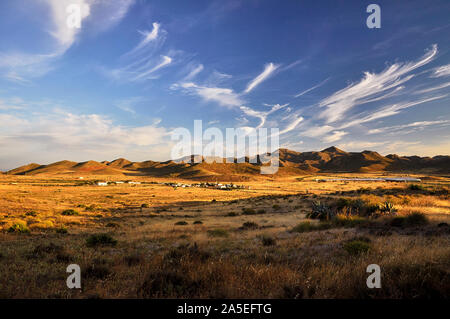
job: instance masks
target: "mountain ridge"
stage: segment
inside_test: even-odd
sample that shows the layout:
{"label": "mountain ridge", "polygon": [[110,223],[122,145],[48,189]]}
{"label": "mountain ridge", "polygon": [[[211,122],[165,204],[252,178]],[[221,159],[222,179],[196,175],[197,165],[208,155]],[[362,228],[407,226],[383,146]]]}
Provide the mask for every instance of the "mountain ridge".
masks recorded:
{"label": "mountain ridge", "polygon": [[[220,158],[214,158],[219,162],[207,163],[204,157],[197,155],[190,155],[181,159],[196,159],[201,162],[193,163],[184,163],[172,160],[161,162],[149,160],[140,162],[133,162],[123,158],[119,158],[112,161],[99,162],[95,161],[76,162],[64,160],[46,165],[42,165],[35,163],[28,164],[8,171],[3,174],[14,175],[40,175],[44,174],[55,175],[63,174],[98,175],[146,176],[165,177],[176,177],[190,179],[198,179],[219,178],[244,180],[260,174],[261,160],[265,155],[258,155],[251,158],[231,159],[234,163],[220,163]],[[279,170],[275,175],[279,176],[337,172],[360,173],[383,172],[450,173],[450,156],[438,155],[433,157],[403,156],[392,154],[384,156],[375,151],[365,150],[361,152],[347,152],[333,146],[320,151],[298,152],[283,148],[279,148]]]}

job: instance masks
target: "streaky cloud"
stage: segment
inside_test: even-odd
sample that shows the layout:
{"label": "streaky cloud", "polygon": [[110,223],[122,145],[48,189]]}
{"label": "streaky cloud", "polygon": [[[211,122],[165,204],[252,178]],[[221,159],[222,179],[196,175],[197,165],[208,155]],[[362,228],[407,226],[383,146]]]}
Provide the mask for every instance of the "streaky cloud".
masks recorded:
{"label": "streaky cloud", "polygon": [[263,72],[261,73],[251,81],[250,81],[245,90],[244,93],[248,93],[250,92],[269,77],[278,67],[278,66],[273,63],[270,63],[266,64]]}

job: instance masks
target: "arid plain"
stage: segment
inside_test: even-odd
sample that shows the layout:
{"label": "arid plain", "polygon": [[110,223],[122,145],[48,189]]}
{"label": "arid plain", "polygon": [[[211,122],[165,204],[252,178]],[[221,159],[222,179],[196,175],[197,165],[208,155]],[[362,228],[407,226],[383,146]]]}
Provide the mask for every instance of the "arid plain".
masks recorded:
{"label": "arid plain", "polygon": [[[262,179],[235,183],[245,187],[227,190],[210,187],[174,187],[166,183],[193,184],[199,181],[142,176],[126,177],[139,184],[113,184],[98,186],[95,181],[124,181],[121,176],[89,175],[82,179],[74,176],[32,176],[0,175],[0,297],[7,298],[411,298],[449,297],[450,293],[450,204],[449,195],[450,177],[444,174],[408,176],[420,178],[421,182],[347,181],[316,181],[323,178],[400,176],[399,174],[314,174]],[[82,289],[68,289],[66,285],[66,266],[74,263],[81,266]],[[382,289],[369,289],[366,284],[368,264],[378,264],[381,268]]]}

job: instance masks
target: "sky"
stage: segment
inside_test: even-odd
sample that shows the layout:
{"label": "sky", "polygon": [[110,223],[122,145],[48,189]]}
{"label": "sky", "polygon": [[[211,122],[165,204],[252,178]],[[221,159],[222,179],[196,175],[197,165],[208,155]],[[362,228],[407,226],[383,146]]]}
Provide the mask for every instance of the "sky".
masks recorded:
{"label": "sky", "polygon": [[[348,151],[374,150],[384,155],[390,154],[427,156],[450,155],[450,2],[446,0],[416,1],[345,1],[173,0],[167,1],[133,0],[16,0],[0,1],[0,169],[6,170],[32,162],[44,164],[66,159],[76,161],[94,160],[101,161],[123,157],[133,161],[169,159],[173,145],[170,132],[179,127],[193,130],[194,120],[203,120],[203,127],[256,129],[263,127],[280,129],[280,146],[297,151],[320,150],[333,145]],[[369,29],[366,24],[367,5],[377,3],[381,10],[381,27]],[[81,28],[69,28],[67,7],[73,3],[81,5]]]}

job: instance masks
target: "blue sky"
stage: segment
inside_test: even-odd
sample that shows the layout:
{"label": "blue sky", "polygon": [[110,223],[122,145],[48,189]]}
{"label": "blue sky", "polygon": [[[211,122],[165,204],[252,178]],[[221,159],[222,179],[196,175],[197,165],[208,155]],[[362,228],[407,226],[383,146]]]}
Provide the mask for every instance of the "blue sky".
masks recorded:
{"label": "blue sky", "polygon": [[[122,156],[132,160],[169,160],[172,145],[169,132],[178,127],[192,128],[195,119],[202,119],[205,127],[214,126],[224,130],[228,127],[278,127],[282,133],[279,145],[299,151],[319,150],[334,144],[348,151],[375,150],[383,154],[424,155],[450,154],[450,40],[450,1],[242,1],[48,0],[0,1],[0,170],[31,162],[48,163],[59,160],[111,160]],[[84,4],[81,29],[68,29],[66,7],[72,3]],[[381,29],[369,29],[366,25],[366,6],[375,2],[381,7]]]}

